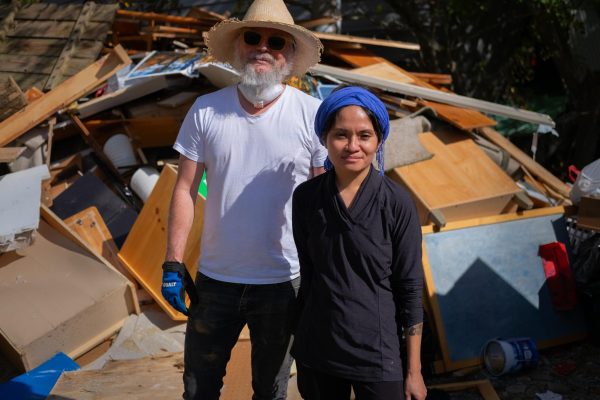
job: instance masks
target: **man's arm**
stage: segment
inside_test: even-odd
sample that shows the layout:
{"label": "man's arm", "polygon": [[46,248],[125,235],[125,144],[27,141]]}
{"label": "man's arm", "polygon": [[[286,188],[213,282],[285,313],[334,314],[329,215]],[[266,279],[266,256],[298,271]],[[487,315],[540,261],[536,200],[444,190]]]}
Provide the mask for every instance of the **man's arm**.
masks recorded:
{"label": "man's arm", "polygon": [[312,178],[324,173],[325,172],[325,168],[323,167],[312,167],[311,169],[311,173],[310,177]]}
{"label": "man's arm", "polygon": [[180,154],[177,178],[173,192],[169,212],[167,246],[165,261],[172,261],[183,262],[183,257],[188,236],[193,223],[195,204],[198,194],[198,188],[205,169],[204,164],[195,162]]}

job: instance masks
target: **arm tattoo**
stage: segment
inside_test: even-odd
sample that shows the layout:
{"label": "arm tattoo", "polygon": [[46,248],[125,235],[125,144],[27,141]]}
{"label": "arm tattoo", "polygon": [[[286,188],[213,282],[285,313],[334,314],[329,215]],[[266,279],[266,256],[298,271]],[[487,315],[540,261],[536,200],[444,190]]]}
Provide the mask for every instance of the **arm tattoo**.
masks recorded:
{"label": "arm tattoo", "polygon": [[408,328],[407,332],[408,336],[413,336],[422,335],[423,327],[423,323],[419,323]]}

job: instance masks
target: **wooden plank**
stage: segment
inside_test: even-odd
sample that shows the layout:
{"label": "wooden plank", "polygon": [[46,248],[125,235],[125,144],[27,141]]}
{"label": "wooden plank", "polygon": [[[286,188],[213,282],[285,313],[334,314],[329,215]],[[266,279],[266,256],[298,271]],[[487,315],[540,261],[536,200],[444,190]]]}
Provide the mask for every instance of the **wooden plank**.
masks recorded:
{"label": "wooden plank", "polygon": [[77,110],[80,118],[84,119],[92,115],[142,97],[168,87],[167,77],[163,76],[156,76],[147,78],[136,84],[131,86],[127,86],[116,91],[91,100],[77,106]]}
{"label": "wooden plank", "polygon": [[555,127],[555,122],[548,115],[490,102],[428,88],[374,77],[363,76],[341,68],[318,64],[310,68],[310,72],[314,75],[330,77],[353,83],[357,83],[363,85],[415,97],[453,105],[460,107],[465,107],[492,114],[505,116],[513,119]]}
{"label": "wooden plank", "polygon": [[40,74],[50,74],[56,61],[56,57],[36,56],[27,56],[8,54],[0,54],[0,64],[3,72],[9,72],[33,73]]}
{"label": "wooden plank", "polygon": [[539,164],[498,132],[490,128],[482,128],[478,131],[486,138],[508,152],[512,157],[527,168],[529,172],[541,181],[549,185],[554,190],[566,199],[569,199],[570,188],[564,183]]}
{"label": "wooden plank", "polygon": [[13,161],[21,155],[27,148],[28,147],[1,147],[0,150],[0,163],[9,163]]}
{"label": "wooden plank", "polygon": [[421,80],[426,82],[432,85],[452,85],[452,76],[449,74],[430,73],[422,72],[418,72],[410,71],[410,74],[416,77]]}
{"label": "wooden plank", "polygon": [[396,68],[388,62],[382,62],[363,67],[357,68],[352,70],[353,72],[367,76],[371,76],[399,82],[407,83],[411,83],[415,81],[412,77]]}
{"label": "wooden plank", "polygon": [[110,30],[111,30],[112,24],[108,22],[86,22],[84,28],[81,33],[80,39],[85,40],[91,40],[104,41]]}
{"label": "wooden plank", "polygon": [[165,22],[184,25],[205,25],[204,21],[195,18],[189,17],[183,17],[164,14],[160,14],[151,12],[146,12],[132,11],[120,9],[116,13],[117,17],[121,17],[139,20]]}
{"label": "wooden plank", "polygon": [[4,146],[41,122],[59,110],[95,88],[123,67],[130,64],[131,60],[121,46],[117,46],[109,54],[80,72],[22,110],[0,123],[0,146]]}
{"label": "wooden plank", "polygon": [[0,97],[0,122],[23,108],[27,105],[27,101],[22,91],[12,77],[8,77],[8,79],[0,79],[0,93],[2,97]]}
{"label": "wooden plank", "polygon": [[477,225],[477,220],[472,220],[460,229],[451,224],[437,233],[428,233],[423,229],[424,255],[423,261],[426,279],[426,289],[438,332],[438,337],[447,370],[453,370],[480,364],[480,350],[484,343],[492,337],[527,336],[535,340],[539,349],[580,339],[586,334],[585,321],[581,307],[574,311],[557,313],[553,310],[538,250],[540,244],[557,241],[569,244],[562,208],[552,208],[507,216],[497,217],[500,222],[487,221],[485,225]]}
{"label": "wooden plank", "polygon": [[33,3],[25,6],[19,9],[18,13],[16,15],[16,19],[21,20],[58,20],[56,21],[68,20],[72,21],[76,20],[80,13],[82,8],[82,4],[66,4],[44,3]]}
{"label": "wooden plank", "polygon": [[322,40],[347,42],[386,47],[403,49],[408,50],[419,51],[420,47],[419,44],[406,42],[390,40],[368,38],[348,35],[330,33],[320,32],[313,32],[318,38]]}
{"label": "wooden plank", "polygon": [[101,255],[122,274],[128,278],[132,282],[136,282],[120,261],[118,257],[119,250],[116,245],[103,219],[95,205],[83,210],[64,220],[65,224],[73,231],[78,234],[87,245]]}
{"label": "wooden plank", "polygon": [[70,118],[78,129],[83,138],[86,142],[93,150],[96,155],[104,166],[112,173],[113,177],[119,181],[123,184],[125,184],[125,181],[117,168],[110,159],[104,152],[103,149],[93,136],[92,136],[87,128],[76,115],[70,114]]}
{"label": "wooden plank", "polygon": [[[354,66],[360,67],[352,72],[369,71],[366,69],[362,69],[377,65],[386,64],[391,75],[376,74],[372,75],[381,78],[406,83],[411,83],[417,86],[433,89],[438,89],[425,80],[419,78],[418,74],[406,71],[385,59],[374,54],[364,49],[334,49],[329,51],[334,55]],[[440,118],[461,129],[468,130],[475,128],[487,126],[494,126],[496,122],[476,110],[461,108],[440,103],[421,101],[422,105],[429,106],[435,109]],[[393,78],[398,75],[398,79]],[[411,79],[405,81],[402,79]]]}
{"label": "wooden plank", "polygon": [[73,21],[49,21],[45,20],[37,21],[31,21],[27,20],[25,21],[19,21],[19,23],[15,25],[13,29],[7,32],[7,37],[11,38],[14,37],[49,38],[60,39],[67,39],[70,35],[75,24]]}
{"label": "wooden plank", "polygon": [[[420,143],[435,156],[430,159],[396,168],[390,173],[390,177],[407,187],[416,196],[419,209],[440,210],[448,222],[481,216],[500,214],[515,194],[522,190],[475,144],[473,140],[451,129],[419,134]],[[431,217],[420,212],[422,225],[426,225]]]}
{"label": "wooden plank", "polygon": [[417,102],[426,107],[430,107],[435,110],[441,119],[460,129],[467,131],[478,128],[487,127],[496,125],[496,121],[484,115],[476,110],[456,107],[451,105],[434,102],[430,101],[420,100]]}
{"label": "wooden plank", "polygon": [[47,39],[39,38],[41,39],[29,38],[11,38],[0,43],[0,53],[5,54],[16,54],[24,56],[40,56],[55,57],[59,56],[68,40],[64,39]]}
{"label": "wooden plank", "polygon": [[[173,165],[166,165],[163,169],[154,189],[144,205],[119,254],[120,259],[136,279],[172,319],[180,321],[187,320],[184,315],[174,310],[161,295],[162,273],[161,267],[166,251],[167,229],[168,215],[171,197],[177,173]],[[197,262],[199,258],[200,242],[204,219],[204,199],[199,195],[196,202],[195,216],[184,254],[184,261],[191,275],[195,277],[197,269]]]}

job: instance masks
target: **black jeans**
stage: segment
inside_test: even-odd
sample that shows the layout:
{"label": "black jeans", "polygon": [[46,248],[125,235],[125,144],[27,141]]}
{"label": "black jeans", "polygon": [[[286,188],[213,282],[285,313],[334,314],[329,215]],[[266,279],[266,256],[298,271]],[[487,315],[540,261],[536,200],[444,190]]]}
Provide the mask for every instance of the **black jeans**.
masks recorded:
{"label": "black jeans", "polygon": [[351,395],[351,390],[353,388],[356,400],[404,400],[404,386],[403,381],[364,382],[345,379],[324,373],[308,367],[297,362],[296,365],[298,374],[297,377],[298,388],[301,395],[304,400],[349,400]]}
{"label": "black jeans", "polygon": [[301,278],[285,283],[259,285],[253,284],[237,284],[218,281],[199,273],[195,280],[200,301],[191,307],[185,338],[184,400],[218,400],[231,352],[244,325],[248,324],[252,348],[251,353],[253,400],[274,400],[285,399],[292,360],[289,351],[292,341],[291,331],[296,315],[296,298]]}

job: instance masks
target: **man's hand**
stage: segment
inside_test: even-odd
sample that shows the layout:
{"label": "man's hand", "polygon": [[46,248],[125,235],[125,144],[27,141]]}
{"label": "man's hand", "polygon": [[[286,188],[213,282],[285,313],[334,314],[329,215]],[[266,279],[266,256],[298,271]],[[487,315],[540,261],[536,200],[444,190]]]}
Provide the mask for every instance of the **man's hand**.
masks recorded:
{"label": "man's hand", "polygon": [[161,292],[163,296],[173,308],[182,313],[188,316],[188,310],[185,304],[185,291],[182,280],[183,276],[181,269],[182,267],[185,271],[185,265],[182,263],[171,261],[163,262],[163,275]]}

